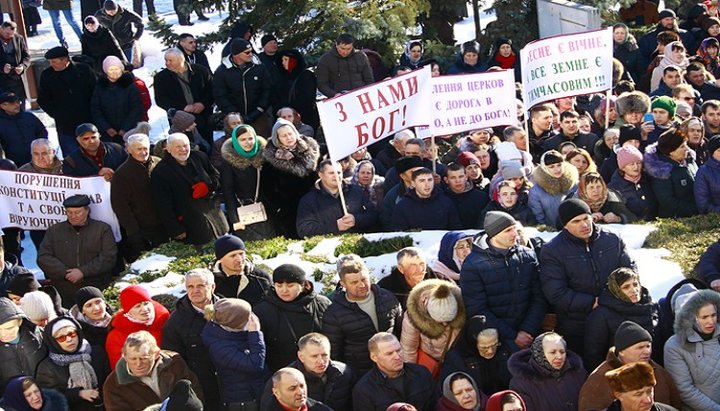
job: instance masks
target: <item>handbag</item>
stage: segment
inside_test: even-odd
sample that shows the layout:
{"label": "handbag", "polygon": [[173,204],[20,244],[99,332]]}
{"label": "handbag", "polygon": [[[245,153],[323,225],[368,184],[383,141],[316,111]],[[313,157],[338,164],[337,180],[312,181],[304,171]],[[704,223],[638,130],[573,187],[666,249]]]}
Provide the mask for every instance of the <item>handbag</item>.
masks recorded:
{"label": "handbag", "polygon": [[246,205],[242,205],[237,208],[238,221],[239,222],[233,225],[235,229],[239,229],[238,225],[245,226],[261,222],[267,221],[267,216],[263,203],[257,201],[259,196],[260,176],[260,170],[258,167],[257,172],[257,180],[255,197],[253,203]]}

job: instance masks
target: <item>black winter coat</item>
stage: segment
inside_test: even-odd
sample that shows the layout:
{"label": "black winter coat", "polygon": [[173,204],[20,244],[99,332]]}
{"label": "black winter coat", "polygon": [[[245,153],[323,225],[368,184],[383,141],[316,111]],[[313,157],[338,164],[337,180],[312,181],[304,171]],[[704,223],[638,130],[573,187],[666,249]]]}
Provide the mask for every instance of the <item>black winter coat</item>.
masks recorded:
{"label": "black winter coat", "polygon": [[553,136],[544,141],[542,145],[545,150],[559,150],[559,146],[564,142],[572,142],[579,148],[583,148],[590,153],[594,152],[595,145],[599,140],[597,135],[590,133],[583,133],[581,132],[572,138],[571,138],[561,133]]}
{"label": "black winter coat", "polygon": [[[377,284],[377,285],[383,289],[391,292],[398,300],[403,311],[405,311],[408,299],[411,289],[405,279],[404,275],[395,267],[393,267],[390,274],[382,278]],[[436,273],[428,266],[423,280],[432,279],[439,279]]]}
{"label": "black winter coat", "polygon": [[13,255],[6,253],[4,256],[4,264],[0,273],[0,297],[7,297],[7,288],[10,283],[18,274],[31,273],[31,271],[24,267],[17,264],[17,258]]}
{"label": "black winter coat", "polygon": [[[80,147],[64,158],[63,165],[63,175],[74,177],[82,177],[97,176],[100,169],[95,161],[84,154]],[[103,160],[103,166],[116,171],[127,159],[128,155],[124,148],[116,143],[106,142],[101,142],[104,151]]]}
{"label": "black winter coat", "polygon": [[471,183],[468,182],[469,189],[461,193],[456,193],[448,188],[445,191],[446,196],[454,203],[461,223],[461,228],[468,229],[477,227],[478,221],[481,217],[481,212],[490,202],[490,198],[485,192],[478,189]]}
{"label": "black winter coat", "polygon": [[117,131],[127,131],[135,128],[142,119],[144,111],[139,91],[134,82],[134,75],[126,71],[116,82],[112,82],[104,75],[100,77],[94,90],[91,102],[91,111],[93,122],[106,140],[112,138],[106,133],[111,127]]}
{"label": "black winter coat", "polygon": [[4,393],[7,384],[11,378],[21,375],[35,376],[38,364],[47,356],[47,348],[43,343],[42,330],[27,319],[22,316],[22,322],[19,331],[19,342],[15,344],[5,343],[0,343],[0,373],[0,394]]}
{"label": "black winter coat", "polygon": [[585,334],[585,350],[583,358],[586,369],[594,369],[604,361],[609,348],[614,346],[615,332],[622,322],[628,320],[636,323],[653,335],[658,318],[658,304],[654,303],[647,289],[642,287],[641,300],[636,304],[621,300],[616,297],[606,288],[599,297],[598,306],[587,316]]}
{"label": "black winter coat", "polygon": [[90,32],[85,28],[81,37],[82,54],[91,58],[94,63],[93,67],[98,74],[103,72],[102,66],[103,60],[107,57],[112,55],[124,61],[126,58],[116,38],[108,29],[98,24],[96,32]]}
{"label": "black winter coat", "polygon": [[[253,306],[262,301],[265,295],[272,288],[272,280],[269,274],[261,269],[254,266],[250,261],[246,260],[243,275],[226,275],[223,271],[219,260],[215,265],[213,270],[216,287],[216,294],[223,297],[232,298],[241,298],[248,302]],[[249,280],[246,285],[239,293],[238,290],[243,276]]]}
{"label": "black winter coat", "polygon": [[347,364],[360,376],[373,367],[373,363],[369,357],[367,341],[379,331],[391,332],[399,337],[402,323],[402,310],[398,301],[392,293],[382,289],[376,285],[371,285],[371,290],[375,298],[375,304],[378,321],[378,328],[376,329],[371,319],[356,303],[348,301],[344,291],[339,291],[335,293],[331,304],[326,311],[323,318],[322,333],[327,336],[331,344],[331,354],[333,359]]}
{"label": "black winter coat", "polygon": [[519,199],[514,206],[508,209],[504,207],[494,200],[489,202],[485,208],[481,212],[476,224],[477,228],[484,228],[484,220],[487,213],[491,211],[501,211],[509,214],[524,226],[535,226],[537,222],[534,214],[527,204],[526,202],[521,202]]}
{"label": "black winter coat", "polygon": [[[657,402],[654,402],[652,406],[649,411],[678,411],[677,409],[669,405]],[[619,400],[615,400],[605,411],[622,411],[623,409],[621,404]]]}
{"label": "black winter coat", "polygon": [[686,164],[682,165],[657,151],[657,144],[652,144],[646,148],[643,162],[646,170],[651,179],[651,185],[657,199],[659,206],[658,216],[662,218],[673,217],[688,217],[698,214],[694,193],[694,181],[698,168],[694,158],[694,152],[690,151],[689,156],[686,160]]}
{"label": "black winter coat", "polygon": [[125,50],[132,47],[133,40],[139,40],[143,33],[144,29],[144,25],[140,16],[136,13],[123,7],[118,5],[117,12],[114,16],[110,16],[102,9],[98,10],[95,15],[101,25],[108,29],[114,35],[122,49]]}
{"label": "black winter coat", "polygon": [[644,173],[637,184],[627,180],[616,170],[613,174],[607,188],[615,190],[621,194],[626,206],[635,216],[646,221],[650,221],[657,217],[657,201],[647,177]]}
{"label": "black winter coat", "polygon": [[[203,343],[201,335],[207,322],[201,313],[196,310],[186,295],[177,301],[175,310],[171,314],[163,326],[162,340],[159,346],[163,349],[177,352],[185,361],[190,370],[195,373],[201,384],[205,402],[204,404],[207,409],[220,409],[220,395],[215,367],[211,360],[208,349]],[[217,300],[217,296],[213,296],[213,303]]]}
{"label": "black winter coat", "polygon": [[[100,349],[104,351],[109,327],[96,326],[87,322],[81,312],[78,311],[77,305],[75,305],[69,309],[69,315],[76,319],[81,326],[85,337],[94,349]],[[107,313],[111,316],[115,313],[111,306],[107,306],[106,309]]]}
{"label": "black winter coat", "polygon": [[[6,75],[4,71],[0,70],[0,89],[4,92],[12,92],[24,100],[26,96],[21,75],[30,67],[31,61],[26,40],[17,33],[13,35],[11,40],[14,50],[13,54],[10,57],[3,52],[0,53],[0,67],[4,67],[8,63],[14,68]],[[18,66],[24,68],[20,75],[13,69]]]}
{"label": "black winter coat", "polygon": [[497,328],[503,345],[512,353],[519,350],[514,341],[518,332],[522,330],[536,337],[540,332],[547,305],[541,289],[539,277],[539,265],[534,251],[526,247],[516,246],[510,249],[507,255],[503,255],[487,244],[487,237],[483,235],[474,241],[471,254],[464,260],[460,275],[460,285],[468,317],[479,315],[486,316],[488,327]]}
{"label": "black winter coat", "polygon": [[405,231],[411,229],[434,230],[453,230],[462,228],[462,224],[460,220],[456,206],[439,188],[435,188],[429,198],[422,198],[418,197],[414,189],[408,190],[405,194],[395,206],[392,215],[391,229],[398,231]]}
{"label": "black winter coat", "polygon": [[[337,220],[342,218],[344,214],[339,196],[333,196],[328,191],[321,187],[319,180],[313,189],[302,197],[298,205],[296,222],[297,232],[300,237],[309,237],[318,235],[341,234],[337,226]],[[366,192],[356,185],[343,184],[342,186],[347,212],[355,217],[355,226],[344,232],[368,232],[378,225],[379,215]]]}
{"label": "black winter coat", "polygon": [[296,50],[286,50],[279,53],[281,58],[287,56],[295,59],[297,63],[295,67],[289,72],[281,67],[276,88],[276,99],[279,104],[277,108],[288,106],[294,108],[301,116],[302,122],[311,126],[316,131],[320,125],[316,102],[317,80],[315,73],[308,69],[303,55]]}
{"label": "black winter coat", "polygon": [[405,402],[411,404],[419,411],[430,411],[434,410],[439,396],[437,386],[430,373],[425,367],[417,364],[405,363],[404,368],[402,392],[398,392],[394,386],[388,382],[388,378],[381,373],[375,366],[360,379],[353,389],[353,410],[358,411],[384,411],[395,402]]}
{"label": "black winter coat", "polygon": [[593,232],[588,243],[573,236],[566,230],[562,230],[557,236],[543,246],[541,257],[541,269],[540,277],[543,291],[547,300],[555,309],[557,316],[557,332],[563,336],[567,335],[579,337],[584,335],[586,317],[592,309],[594,302],[606,285],[609,274],[618,267],[638,268],[630,256],[622,239],[615,234],[593,225]]}
{"label": "black winter coat", "polygon": [[476,337],[464,330],[464,335],[448,352],[442,365],[439,381],[444,381],[446,377],[455,372],[463,372],[471,376],[481,391],[488,396],[508,388],[511,377],[507,364],[510,354],[504,345],[499,346],[494,357],[488,360],[478,354]]}
{"label": "black winter coat", "polygon": [[223,114],[234,112],[240,113],[246,124],[254,123],[260,116],[265,114],[270,105],[272,86],[270,76],[263,66],[250,63],[238,66],[233,63],[230,57],[224,57],[220,66],[215,70],[212,89],[215,101],[218,107]]}
{"label": "black winter coat", "polygon": [[265,296],[263,301],[253,307],[254,312],[260,321],[261,328],[267,336],[266,340],[267,360],[267,366],[270,371],[274,372],[281,368],[285,367],[297,358],[297,341],[303,336],[312,332],[320,332],[324,314],[330,304],[330,300],[326,297],[315,293],[310,285],[310,289],[303,292],[294,300],[290,302],[283,301],[272,288]]}
{"label": "black winter coat", "polygon": [[[167,233],[173,238],[183,233],[187,233],[186,241],[191,244],[200,245],[216,239],[228,231],[227,221],[218,206],[214,192],[219,188],[219,173],[210,163],[208,158],[205,154],[198,151],[191,150],[186,166],[182,166],[167,152],[163,159],[151,174],[151,185],[156,206],[158,210],[163,210],[160,217]],[[192,196],[193,190],[192,186],[202,181],[209,187],[209,195],[195,200]]]}
{"label": "black winter coat", "polygon": [[48,134],[44,124],[32,113],[25,111],[21,111],[17,114],[13,115],[9,115],[4,110],[0,110],[0,148],[5,151],[5,156],[19,166],[30,163],[32,158],[31,153],[31,142],[36,139],[41,138],[47,138]]}
{"label": "black winter coat", "polygon": [[75,130],[78,125],[92,121],[91,117],[90,104],[97,78],[93,69],[86,64],[70,62],[67,68],[58,72],[50,67],[43,71],[40,78],[37,102],[43,110],[55,120],[57,129],[59,134],[75,136]]}
{"label": "black winter coat", "polygon": [[[155,102],[158,106],[167,111],[171,108],[178,110],[183,110],[188,104],[186,100],[180,84],[185,81],[182,77],[167,69],[163,69],[154,76],[153,83]],[[209,69],[199,65],[193,64],[188,64],[189,86],[194,102],[199,102],[203,104],[205,108],[201,113],[195,114],[201,117],[208,117],[212,112],[212,107],[214,103],[212,74]]]}
{"label": "black winter coat", "polygon": [[[65,396],[55,390],[41,388],[41,391],[43,399],[43,406],[41,411],[65,411],[70,410],[68,407],[68,403]],[[0,398],[0,407],[6,411],[22,411],[25,409],[19,409],[7,404],[6,400]]]}

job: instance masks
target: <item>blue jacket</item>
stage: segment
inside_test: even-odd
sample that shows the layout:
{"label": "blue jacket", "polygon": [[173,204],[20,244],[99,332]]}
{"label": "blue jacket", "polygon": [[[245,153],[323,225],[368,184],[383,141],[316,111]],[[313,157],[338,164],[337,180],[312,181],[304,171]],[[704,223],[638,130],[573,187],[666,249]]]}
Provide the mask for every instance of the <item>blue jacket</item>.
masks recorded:
{"label": "blue jacket", "polygon": [[709,285],[713,280],[720,280],[720,241],[717,241],[709,246],[707,250],[700,257],[696,271],[699,278]]}
{"label": "blue jacket", "polygon": [[510,249],[507,255],[502,254],[488,244],[487,235],[483,235],[475,240],[471,254],[465,259],[460,275],[460,284],[468,318],[477,315],[486,315],[488,326],[498,330],[502,344],[506,346],[511,353],[520,350],[514,342],[517,332],[522,330],[534,336],[539,334],[546,309],[546,303],[541,290],[538,262],[533,250],[523,246],[516,246]]}
{"label": "blue jacket", "polygon": [[710,213],[708,212],[720,213],[720,162],[710,156],[703,165],[699,168],[695,177],[694,192],[695,202],[700,213]]}
{"label": "blue jacket", "polygon": [[405,363],[402,391],[398,390],[378,368],[374,367],[359,380],[353,390],[353,410],[358,411],[384,411],[392,404],[398,402],[406,402],[413,405],[419,411],[427,411],[434,410],[438,397],[437,384],[433,379],[429,371],[421,365],[409,363]]}
{"label": "blue jacket", "polygon": [[549,175],[544,166],[536,166],[533,172],[532,178],[535,185],[528,191],[528,205],[532,211],[538,224],[542,224],[553,227],[558,225],[558,209],[561,202],[567,198],[571,198],[573,194],[577,189],[578,176],[577,169],[567,162],[562,162],[563,174],[559,178],[555,178]]}
{"label": "blue jacket", "polygon": [[468,74],[481,73],[486,71],[486,68],[483,63],[480,62],[480,58],[478,58],[478,62],[474,65],[469,65],[464,62],[463,55],[459,54],[457,58],[455,63],[449,68],[447,73],[448,75],[459,74]]}
{"label": "blue jacket", "polygon": [[445,188],[445,194],[454,204],[457,210],[460,220],[462,229],[482,227],[481,223],[478,227],[478,221],[481,215],[482,210],[487,206],[490,201],[489,196],[483,191],[475,187],[475,185],[468,181],[464,192],[459,193],[455,193],[449,188]]}
{"label": "blue jacket", "polygon": [[672,217],[689,217],[699,213],[695,202],[694,187],[694,181],[697,170],[697,166],[694,160],[694,152],[690,151],[686,164],[682,165],[657,151],[657,144],[652,144],[646,148],[643,162],[647,172],[651,179],[651,184],[659,205],[659,217],[663,218]]}
{"label": "blue jacket", "polygon": [[[334,234],[340,234],[336,221],[344,215],[339,196],[333,196],[321,186],[320,182],[316,182],[315,187],[303,196],[298,204],[296,224],[297,232],[300,237],[309,237],[317,235]],[[378,224],[378,213],[366,193],[359,186],[343,184],[343,192],[348,213],[352,214],[355,218],[355,226],[347,232],[368,232]]]}
{"label": "blue jacket", "polygon": [[202,341],[209,351],[211,359],[217,371],[222,400],[226,403],[250,401],[255,399],[259,403],[265,382],[269,374],[265,365],[266,350],[262,331],[250,332],[228,332],[213,321],[208,321],[202,332]]}
{"label": "blue jacket", "polygon": [[19,167],[31,161],[31,149],[30,144],[34,139],[41,138],[47,138],[48,134],[42,122],[33,113],[22,111],[15,115],[8,115],[4,110],[0,110],[0,146],[5,152],[7,158],[13,161]]}
{"label": "blue jacket", "polygon": [[563,230],[555,237],[543,246],[540,277],[544,294],[556,311],[558,324],[557,331],[562,335],[583,336],[586,318],[591,311],[596,297],[598,297],[605,286],[610,273],[617,268],[626,267],[637,269],[636,264],[630,256],[623,241],[618,235],[593,225],[593,232],[588,243],[571,235],[567,230]]}
{"label": "blue jacket", "polygon": [[[65,158],[63,162],[63,174],[67,176],[76,177],[80,177],[97,176],[100,170],[94,160],[85,155],[81,148],[78,148]],[[115,170],[124,163],[128,156],[127,152],[119,144],[102,142],[100,144],[104,147],[103,166]]]}
{"label": "blue jacket", "polygon": [[415,190],[410,190],[402,197],[393,210],[391,228],[398,231],[405,231],[411,229],[434,230],[447,230],[460,229],[462,225],[455,205],[440,189],[436,187],[431,194],[429,198],[424,199],[417,196]]}

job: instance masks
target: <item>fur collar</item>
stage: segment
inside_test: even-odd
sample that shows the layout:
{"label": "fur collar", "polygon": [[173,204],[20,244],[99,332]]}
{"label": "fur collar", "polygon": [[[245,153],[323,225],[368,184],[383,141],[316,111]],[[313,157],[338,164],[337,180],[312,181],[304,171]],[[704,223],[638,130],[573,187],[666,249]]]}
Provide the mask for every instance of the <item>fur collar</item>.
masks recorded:
{"label": "fur collar", "polygon": [[275,154],[278,149],[271,141],[267,143],[262,155],[265,160],[271,165],[280,171],[300,177],[306,177],[315,171],[320,155],[319,147],[316,141],[312,138],[300,135],[298,138],[304,141],[306,148],[293,153],[296,156],[290,160],[284,160],[276,158]]}
{"label": "fur collar", "polygon": [[[675,334],[681,345],[686,345],[691,343],[702,342],[702,339],[694,328],[696,323],[696,313],[702,307],[708,304],[714,304],[716,308],[720,308],[720,294],[713,290],[700,290],[685,303],[676,315],[674,325]],[[720,326],[714,330],[714,336],[720,335]]]}
{"label": "fur collar", "polygon": [[106,75],[101,75],[98,80],[98,84],[106,88],[112,86],[110,85],[116,84],[122,88],[126,88],[134,83],[134,75],[129,72],[125,72],[115,83],[111,83],[109,79],[108,79]]}
{"label": "fur collar", "polygon": [[267,140],[260,136],[257,136],[260,146],[260,152],[250,159],[244,157],[236,152],[233,146],[231,138],[227,139],[223,144],[221,148],[221,155],[223,159],[229,163],[233,168],[244,169],[251,167],[258,169],[262,168],[263,158],[262,153],[267,145]]}
{"label": "fur collar", "polygon": [[[648,175],[654,178],[666,180],[670,178],[673,168],[678,165],[678,163],[657,151],[657,143],[653,143],[646,148],[643,158],[644,167]],[[695,162],[696,154],[694,150],[689,149],[687,163]]]}
{"label": "fur collar", "polygon": [[414,287],[410,292],[407,302],[407,311],[408,317],[412,324],[423,334],[433,339],[439,337],[446,331],[446,327],[431,318],[425,306],[427,300],[431,294],[438,286],[443,285],[449,287],[451,295],[456,299],[458,307],[458,312],[455,318],[448,325],[451,330],[461,330],[464,324],[466,315],[460,288],[448,281],[437,279],[431,279],[423,281]]}
{"label": "fur collar", "polygon": [[[511,356],[508,362],[508,368],[513,377],[519,377],[531,380],[545,380],[550,379],[554,380],[548,371],[536,364],[532,359],[531,349],[527,348],[515,353]],[[563,368],[562,374],[582,369],[582,361],[579,355],[574,352],[567,350],[566,364]]]}
{"label": "fur collar", "polygon": [[554,195],[567,194],[578,182],[579,178],[577,168],[567,162],[562,163],[563,174],[558,178],[552,177],[547,171],[546,167],[539,165],[535,167],[532,176],[534,183],[538,185],[549,194]]}
{"label": "fur collar", "polygon": [[[118,362],[115,371],[117,379],[119,385],[129,384],[135,382],[141,382],[140,378],[134,376],[129,373],[125,359],[121,358]],[[163,369],[171,365],[172,357],[179,354],[161,350],[158,358],[154,366],[158,374]]]}

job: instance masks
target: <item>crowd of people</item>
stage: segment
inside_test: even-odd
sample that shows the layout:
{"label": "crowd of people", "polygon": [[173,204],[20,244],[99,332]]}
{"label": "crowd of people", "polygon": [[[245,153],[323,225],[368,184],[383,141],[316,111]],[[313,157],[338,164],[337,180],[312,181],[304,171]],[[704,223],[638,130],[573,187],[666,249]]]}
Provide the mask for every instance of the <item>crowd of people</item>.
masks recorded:
{"label": "crowd of people", "polygon": [[[421,140],[409,128],[340,160],[327,158],[326,140],[316,108],[317,92],[327,98],[429,65],[435,77],[445,71],[418,40],[409,40],[392,72],[383,74],[375,52],[356,49],[353,36],[342,33],[311,71],[300,50],[282,50],[272,33],[261,37],[262,52],[253,49],[254,28],[242,22],[235,23],[220,66],[212,70],[192,35],[181,34],[177,46],[164,51],[165,67],[153,77],[154,103],[167,112],[170,134],[151,146],[147,111],[152,105],[147,85],[132,74],[144,26],[138,15],[110,1],[85,14],[82,55],[73,57],[63,45],[46,52],[49,67],[40,76],[38,105],[55,120],[61,152],[48,140],[46,126],[25,108],[22,74],[29,66],[27,47],[14,22],[0,23],[0,145],[3,169],[77,177],[101,176],[111,184],[111,206],[118,218],[123,238],[117,243],[109,225],[91,217],[88,194],[64,198],[65,221],[28,233],[38,250],[37,263],[48,281],[42,286],[22,264],[21,229],[5,228],[0,256],[0,406],[6,409],[209,410],[720,410],[720,329],[716,326],[720,295],[720,241],[708,248],[697,266],[698,279],[683,281],[659,299],[642,286],[636,265],[620,237],[602,226],[720,212],[720,97],[717,10],[700,3],[680,25],[674,10],[658,12],[656,28],[636,41],[623,23],[613,25],[614,77],[612,93],[559,98],[533,107],[514,124]],[[436,259],[411,246],[399,251],[393,271],[374,285],[364,259],[352,254],[338,257],[336,291],[323,296],[300,267],[284,263],[269,273],[247,259],[245,242],[276,237],[303,238],[317,235],[417,230],[446,230]],[[171,240],[201,247],[214,241],[215,261],[184,273],[186,294],[171,308],[154,301],[142,285],[122,289],[115,313],[102,296],[114,276],[146,251]],[[485,59],[477,41],[465,42],[447,76],[511,68],[520,81],[520,57],[511,39],[500,38]],[[526,235],[523,226],[545,225],[560,231],[549,243]],[[214,140],[215,118],[222,118],[223,137]]]}

